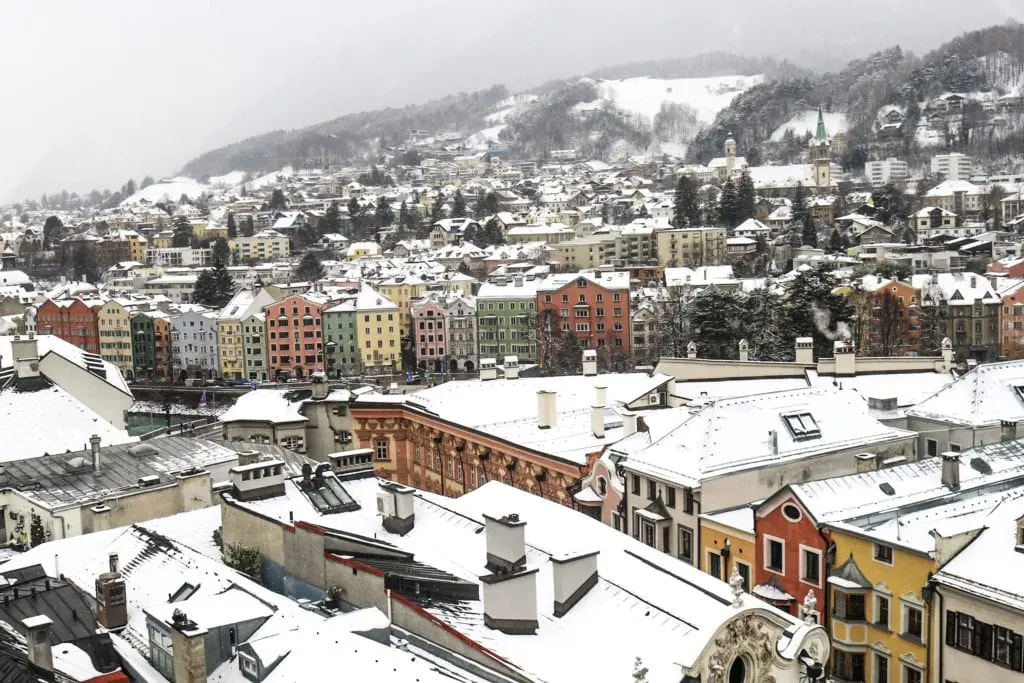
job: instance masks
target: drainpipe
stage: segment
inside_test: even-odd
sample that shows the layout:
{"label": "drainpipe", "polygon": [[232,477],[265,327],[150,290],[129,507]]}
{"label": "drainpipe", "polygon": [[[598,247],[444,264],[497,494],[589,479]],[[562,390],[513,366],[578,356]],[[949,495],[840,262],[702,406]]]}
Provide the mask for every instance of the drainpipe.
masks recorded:
{"label": "drainpipe", "polygon": [[[938,676],[936,680],[941,681],[945,680],[943,676],[944,666],[944,649],[941,644],[945,644],[945,634],[944,630],[950,627],[945,621],[944,597],[937,585],[931,582],[934,595],[938,597],[938,619],[940,644],[937,645],[939,654],[938,661]],[[927,649],[928,665],[931,665],[930,657],[931,657],[932,644],[934,634],[930,634]]]}

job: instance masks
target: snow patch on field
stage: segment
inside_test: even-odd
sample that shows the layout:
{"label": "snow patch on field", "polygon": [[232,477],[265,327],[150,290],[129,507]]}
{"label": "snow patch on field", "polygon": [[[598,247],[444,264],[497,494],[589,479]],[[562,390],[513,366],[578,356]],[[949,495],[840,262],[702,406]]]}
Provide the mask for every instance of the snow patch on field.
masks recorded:
{"label": "snow patch on field", "polygon": [[138,191],[121,202],[121,206],[136,204],[142,201],[147,201],[153,203],[167,200],[178,201],[183,194],[192,199],[197,199],[208,190],[208,186],[186,177],[178,177],[167,180],[163,180]]}
{"label": "snow patch on field", "polygon": [[[619,80],[607,80],[598,82],[598,90],[602,100],[613,103],[621,110],[645,117],[651,122],[665,101],[689,106],[696,112],[699,120],[704,123],[711,123],[719,112],[729,106],[738,95],[763,81],[763,75],[743,76],[738,75],[706,78],[664,79],[642,77]],[[586,103],[592,108],[595,103]]]}
{"label": "snow patch on field", "polygon": [[240,186],[248,174],[243,171],[232,171],[224,175],[211,177],[208,180],[209,185],[215,187],[223,187],[232,188]]}
{"label": "snow patch on field", "polygon": [[465,143],[468,147],[475,148],[487,148],[489,142],[498,143],[500,133],[507,125],[501,124],[477,132],[469,137]]}
{"label": "snow patch on field", "polygon": [[[787,130],[792,130],[795,136],[800,137],[808,134],[815,135],[818,117],[818,110],[806,110],[797,114],[774,131],[770,138],[771,142],[781,142]],[[846,133],[849,127],[846,114],[837,112],[826,112],[824,116],[827,131],[830,136],[839,133]]]}

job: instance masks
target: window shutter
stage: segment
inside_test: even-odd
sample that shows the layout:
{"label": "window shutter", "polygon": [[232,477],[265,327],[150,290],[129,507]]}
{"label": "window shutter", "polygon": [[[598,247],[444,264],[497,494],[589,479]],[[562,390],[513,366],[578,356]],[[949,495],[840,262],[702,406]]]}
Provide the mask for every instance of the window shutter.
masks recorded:
{"label": "window shutter", "polygon": [[976,620],[974,628],[973,649],[974,654],[988,660],[992,659],[993,630],[991,625]]}
{"label": "window shutter", "polygon": [[957,613],[948,609],[946,613],[945,636],[946,646],[955,647],[957,642],[956,632],[957,624]]}
{"label": "window shutter", "polygon": [[1020,672],[1024,671],[1024,647],[1022,647],[1022,635],[1018,634],[1013,634],[1011,644],[1011,666],[1014,671]]}

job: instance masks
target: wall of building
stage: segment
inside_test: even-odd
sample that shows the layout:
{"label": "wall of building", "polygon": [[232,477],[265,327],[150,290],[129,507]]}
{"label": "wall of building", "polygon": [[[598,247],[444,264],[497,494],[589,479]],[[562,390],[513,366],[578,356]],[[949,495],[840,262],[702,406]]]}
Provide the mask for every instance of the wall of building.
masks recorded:
{"label": "wall of building", "polygon": [[[722,558],[720,580],[728,581],[735,565],[741,564],[746,567],[751,584],[745,587],[748,592],[753,588],[757,575],[755,569],[757,561],[755,535],[721,525],[702,518],[698,536],[700,544],[700,568],[704,571],[710,573],[708,557],[709,553],[717,554]],[[727,542],[729,547],[728,558],[722,554]]]}
{"label": "wall of building", "polygon": [[1020,611],[1007,609],[1001,605],[980,599],[942,585],[938,590],[942,597],[941,601],[935,599],[932,605],[941,605],[944,611],[940,618],[935,618],[932,631],[933,651],[941,660],[941,675],[943,681],[958,682],[977,681],[987,683],[1019,683],[1024,678],[1024,674],[946,644],[945,631],[948,611],[967,614],[981,622],[1007,628],[1018,634],[1024,633],[1024,616]]}
{"label": "wall of building", "polygon": [[80,366],[55,353],[48,353],[40,360],[40,371],[62,387],[66,391],[114,426],[123,429],[125,425],[124,413],[134,402],[134,397],[116,388],[101,378],[89,372]]}
{"label": "wall of building", "polygon": [[[755,585],[762,585],[773,579],[794,599],[787,604],[777,603],[777,607],[799,617],[799,608],[808,592],[812,592],[817,600],[817,610],[823,614],[827,613],[825,595],[828,570],[826,559],[827,543],[819,531],[817,524],[792,496],[781,496],[776,500],[770,501],[770,505],[756,511],[755,518]],[[806,582],[802,561],[805,549],[812,550],[820,554],[819,579],[816,583]],[[781,571],[770,568],[769,544],[771,540],[781,541],[783,545],[783,564]],[[787,505],[794,505],[800,512],[799,518],[794,520],[786,516],[783,511]]]}

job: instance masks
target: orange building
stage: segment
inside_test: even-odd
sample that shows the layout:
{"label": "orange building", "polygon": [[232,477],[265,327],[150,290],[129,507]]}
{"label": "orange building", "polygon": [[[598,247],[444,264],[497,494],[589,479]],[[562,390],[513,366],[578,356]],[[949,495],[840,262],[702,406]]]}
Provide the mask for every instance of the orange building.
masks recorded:
{"label": "orange building", "polygon": [[1002,288],[998,292],[1002,300],[1000,335],[1000,354],[1009,359],[1019,359],[1024,358],[1024,280]]}
{"label": "orange building", "polygon": [[47,299],[37,310],[37,331],[41,334],[52,334],[90,353],[99,354],[99,328],[95,310],[80,299],[59,300],[55,301]]}
{"label": "orange building", "polygon": [[546,365],[545,353],[568,334],[574,334],[583,348],[612,356],[629,357],[631,349],[629,273],[595,270],[550,275],[537,287],[538,345],[541,365]]}
{"label": "orange building", "polygon": [[904,281],[879,279],[878,281],[865,287],[862,298],[857,307],[866,333],[862,333],[861,349],[864,354],[876,356],[903,356],[922,352],[921,346],[920,291]]}

